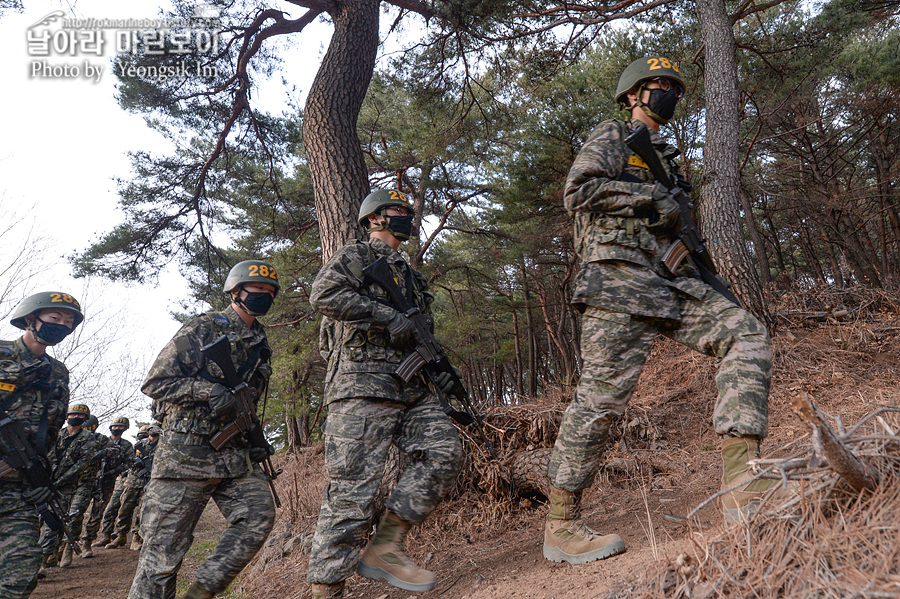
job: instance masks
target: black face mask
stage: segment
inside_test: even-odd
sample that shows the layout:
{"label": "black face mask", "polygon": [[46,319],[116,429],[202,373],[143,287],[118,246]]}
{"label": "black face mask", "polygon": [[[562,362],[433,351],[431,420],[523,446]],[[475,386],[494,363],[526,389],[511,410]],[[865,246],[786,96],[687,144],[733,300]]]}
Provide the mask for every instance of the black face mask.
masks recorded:
{"label": "black face mask", "polygon": [[247,296],[240,302],[248,313],[255,316],[259,316],[264,315],[268,312],[272,305],[274,300],[273,296],[267,292],[247,292]]}
{"label": "black face mask", "polygon": [[654,89],[650,90],[650,97],[647,106],[651,112],[650,117],[661,124],[666,124],[671,120],[674,114],[677,103],[679,99],[678,93],[674,88],[667,91],[660,89]]}
{"label": "black face mask", "polygon": [[35,325],[32,329],[35,340],[44,345],[53,346],[61,342],[66,336],[72,332],[72,329],[67,326],[62,324],[46,322],[36,317],[36,322],[40,323],[39,331]]}
{"label": "black face mask", "polygon": [[110,432],[111,437],[121,437],[124,432],[124,430],[115,429],[111,429]]}
{"label": "black face mask", "polygon": [[409,239],[412,233],[412,215],[407,215],[403,216],[391,216],[387,217],[389,220],[386,226],[387,230],[391,232],[396,238],[402,241]]}
{"label": "black face mask", "polygon": [[68,418],[67,423],[69,426],[76,427],[82,426],[84,424],[85,420],[84,418]]}

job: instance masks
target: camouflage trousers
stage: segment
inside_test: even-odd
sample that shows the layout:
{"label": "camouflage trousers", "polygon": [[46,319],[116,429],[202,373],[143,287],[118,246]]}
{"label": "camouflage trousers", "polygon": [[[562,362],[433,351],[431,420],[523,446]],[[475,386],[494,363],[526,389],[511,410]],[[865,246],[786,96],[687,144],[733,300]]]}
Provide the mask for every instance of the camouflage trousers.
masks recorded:
{"label": "camouflage trousers", "polygon": [[114,480],[104,480],[101,487],[99,497],[93,495],[87,514],[87,520],[84,526],[84,531],[82,535],[82,542],[88,546],[96,539],[101,526],[106,507],[107,507],[114,492],[116,481]]}
{"label": "camouflage trousers", "polygon": [[133,528],[133,520],[136,509],[140,502],[145,489],[126,486],[121,496],[120,502],[121,502],[115,522],[114,533],[116,536],[125,535]]}
{"label": "camouflage trousers", "polygon": [[549,476],[553,486],[574,492],[589,487],[597,470],[612,422],[623,414],[655,339],[661,334],[700,352],[720,359],[715,379],[718,395],[713,414],[714,431],[720,435],[765,437],[768,433],[768,396],[772,366],[771,342],[766,327],[745,310],[736,306],[717,293],[711,291],[701,300],[685,296],[680,307],[681,317],[678,321],[637,316],[588,307],[583,316],[581,338],[582,374],[573,400],[565,412],[550,461]]}
{"label": "camouflage trousers", "polygon": [[114,535],[115,523],[121,504],[121,497],[125,489],[125,476],[121,475],[116,481],[110,498],[103,513],[100,529],[100,533],[110,536]]}
{"label": "camouflage trousers", "polygon": [[39,542],[40,522],[34,506],[23,499],[22,494],[23,487],[21,482],[0,482],[0,596],[4,599],[18,599],[28,597],[37,585],[37,576],[41,563],[41,550]]}
{"label": "camouflage trousers", "polygon": [[211,497],[229,525],[215,549],[197,569],[196,578],[205,588],[214,593],[221,593],[250,561],[262,546],[274,525],[275,511],[274,502],[265,476],[257,465],[245,475],[237,478],[221,479],[177,479],[153,478],[146,488],[141,519],[141,534],[144,540],[135,576],[128,597],[132,599],[174,599],[177,573],[193,541],[193,531],[206,505]]}
{"label": "camouflage trousers", "polygon": [[415,523],[423,521],[452,486],[461,463],[461,446],[456,429],[440,408],[434,396],[429,395],[414,406],[368,399],[349,399],[331,402],[325,426],[325,465],[330,480],[324,496],[313,540],[307,575],[308,582],[330,584],[344,580],[354,573],[365,535],[372,525],[374,501],[382,480],[389,449],[393,443],[411,459],[386,503],[386,508],[404,520]]}
{"label": "camouflage trousers", "polygon": [[[80,487],[63,487],[58,490],[59,506],[63,513],[67,515],[67,526],[74,536],[80,528],[82,521],[78,516],[79,505],[83,502],[83,492]],[[62,547],[61,544],[65,538],[63,531],[53,531],[44,523],[41,528],[40,539],[40,544],[44,558],[60,553]],[[85,512],[81,508],[81,516]],[[89,488],[88,490],[88,502],[89,500]]]}

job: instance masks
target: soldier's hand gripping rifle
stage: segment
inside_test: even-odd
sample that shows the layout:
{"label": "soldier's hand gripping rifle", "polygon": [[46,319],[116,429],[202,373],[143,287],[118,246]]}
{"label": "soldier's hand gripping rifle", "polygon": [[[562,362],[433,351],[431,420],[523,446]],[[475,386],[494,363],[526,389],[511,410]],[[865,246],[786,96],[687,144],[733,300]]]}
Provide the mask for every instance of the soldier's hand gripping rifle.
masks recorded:
{"label": "soldier's hand gripping rifle", "polygon": [[679,187],[673,183],[651,142],[649,130],[645,124],[641,124],[634,132],[625,138],[625,144],[639,157],[645,162],[656,180],[667,188],[679,205],[680,211],[680,228],[677,239],[669,248],[663,257],[663,262],[673,274],[684,258],[689,255],[704,281],[736,305],[740,305],[739,300],[730,290],[728,285],[718,274],[715,266],[705,246],[705,240],[700,235],[693,217],[693,205],[689,196]]}
{"label": "soldier's hand gripping rifle", "polygon": [[[225,383],[236,399],[235,418],[209,439],[214,449],[218,451],[239,434],[244,434],[252,447],[263,448],[268,452],[271,447],[265,437],[252,400],[252,391],[245,381],[241,379],[231,359],[230,341],[223,335],[214,341],[202,347],[201,352],[209,360],[218,365],[224,375]],[[266,457],[260,464],[266,476],[276,506],[281,507],[280,501],[273,482],[282,471],[273,467],[270,458]]]}
{"label": "soldier's hand gripping rifle", "polygon": [[35,505],[36,510],[46,525],[53,531],[63,531],[69,544],[75,553],[80,553],[80,548],[77,540],[67,525],[68,517],[61,508],[56,491],[53,486],[50,466],[35,451],[25,429],[24,422],[4,415],[0,421],[0,472],[0,479],[14,471],[20,472],[26,485],[31,488],[49,488],[51,492],[46,500]]}
{"label": "soldier's hand gripping rifle", "polygon": [[[431,332],[432,320],[430,316],[419,311],[417,307],[411,305],[397,284],[385,258],[381,257],[361,270],[365,281],[377,284],[388,294],[390,305],[408,318],[416,329],[413,335],[415,346],[397,368],[396,373],[406,384],[421,371],[432,385],[444,412],[463,427],[476,423],[479,435],[489,451],[493,453],[493,448],[483,432],[483,418],[473,407],[470,402],[468,392],[458,375],[456,369],[452,366]],[[448,376],[452,382],[448,394],[462,405],[465,411],[459,411],[451,406],[440,385],[435,380],[439,375]]]}

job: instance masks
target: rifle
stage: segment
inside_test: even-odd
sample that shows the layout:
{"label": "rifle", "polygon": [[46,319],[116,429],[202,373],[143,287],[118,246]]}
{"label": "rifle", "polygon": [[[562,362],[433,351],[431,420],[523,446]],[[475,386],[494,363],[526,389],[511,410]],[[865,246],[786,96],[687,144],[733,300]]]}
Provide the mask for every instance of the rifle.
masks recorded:
{"label": "rifle", "polygon": [[47,501],[35,506],[36,510],[47,526],[55,532],[62,530],[75,553],[80,553],[79,543],[68,527],[68,517],[61,508],[56,490],[53,485],[51,471],[48,463],[34,452],[32,445],[28,440],[24,422],[6,415],[0,422],[0,479],[13,471],[21,472],[24,482],[32,488],[46,487],[51,489],[51,496]]}
{"label": "rifle", "polygon": [[[407,384],[418,372],[423,372],[435,391],[443,411],[451,418],[461,425],[466,427],[476,422],[479,435],[492,454],[493,448],[483,431],[484,422],[480,414],[473,408],[466,388],[431,332],[432,319],[410,303],[395,281],[385,257],[380,257],[361,271],[365,282],[378,284],[389,296],[389,305],[409,318],[415,329],[415,346],[397,368],[395,372]],[[434,378],[443,373],[449,374],[452,381],[452,387],[448,394],[462,404],[464,411],[455,410]]]}
{"label": "rifle", "polygon": [[649,131],[645,124],[641,124],[635,131],[625,138],[625,144],[639,157],[645,162],[656,180],[667,188],[680,207],[680,228],[677,239],[669,248],[663,256],[663,262],[673,274],[684,258],[689,256],[705,282],[729,300],[740,306],[739,299],[729,290],[729,284],[717,274],[717,270],[705,246],[705,239],[701,237],[693,217],[693,205],[689,196],[678,186],[673,183],[651,142]]}
{"label": "rifle", "polygon": [[[230,343],[224,334],[214,341],[202,347],[201,352],[207,359],[218,365],[224,375],[225,385],[231,390],[237,402],[235,419],[210,438],[210,443],[217,452],[239,434],[243,433],[252,447],[266,448],[267,452],[270,446],[265,438],[260,421],[256,417],[256,413],[248,384],[240,378],[231,358]],[[283,470],[274,468],[269,457],[260,463],[266,476],[276,507],[282,507],[273,482]]]}

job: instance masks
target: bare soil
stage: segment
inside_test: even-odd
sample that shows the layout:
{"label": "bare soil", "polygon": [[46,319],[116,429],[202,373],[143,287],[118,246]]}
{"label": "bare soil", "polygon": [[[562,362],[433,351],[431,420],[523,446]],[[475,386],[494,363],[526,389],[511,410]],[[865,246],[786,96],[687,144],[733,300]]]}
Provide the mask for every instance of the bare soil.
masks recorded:
{"label": "bare soil", "polygon": [[[437,587],[424,597],[494,599],[531,598],[588,599],[604,597],[659,565],[669,563],[725,530],[715,501],[699,511],[699,525],[689,529],[677,521],[717,491],[721,472],[717,438],[710,425],[715,391],[715,361],[662,340],[653,352],[623,423],[623,433],[607,454],[607,461],[637,464],[634,470],[606,467],[584,498],[585,518],[600,533],[616,532],[624,538],[628,552],[610,559],[578,566],[547,562],[541,552],[545,506],[540,500],[516,498],[499,501],[468,492],[444,503],[422,526],[412,530],[407,543],[411,556],[440,577]],[[808,428],[787,407],[796,391],[805,390],[827,414],[849,424],[872,410],[875,404],[900,405],[898,318],[896,311],[883,311],[848,322],[808,321],[799,317],[775,335],[776,363],[770,402],[770,434],[762,451],[768,456],[784,455],[791,442],[807,443]],[[286,471],[277,482],[283,505],[271,540],[224,597],[265,597],[269,599],[304,599],[310,596],[305,580],[308,547],[325,484],[320,446],[279,458]],[[93,561],[76,558],[74,567],[64,572],[55,569],[32,596],[41,599],[75,596],[85,599],[124,597],[136,562],[136,552],[98,550]],[[353,575],[344,596],[354,599],[407,599],[418,595]],[[221,530],[210,518],[200,528],[209,538]],[[551,409],[564,410],[563,401]]]}

